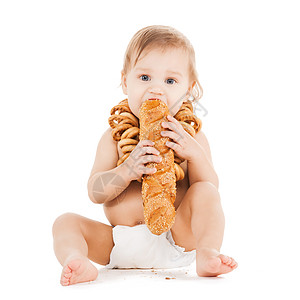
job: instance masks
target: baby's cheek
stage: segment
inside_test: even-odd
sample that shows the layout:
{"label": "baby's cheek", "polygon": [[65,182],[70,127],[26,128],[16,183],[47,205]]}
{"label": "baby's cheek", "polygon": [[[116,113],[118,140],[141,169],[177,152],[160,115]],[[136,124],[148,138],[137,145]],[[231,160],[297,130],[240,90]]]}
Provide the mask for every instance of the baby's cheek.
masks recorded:
{"label": "baby's cheek", "polygon": [[140,101],[133,97],[129,95],[128,96],[128,104],[130,109],[135,116],[135,117],[139,118],[139,111],[140,105]]}

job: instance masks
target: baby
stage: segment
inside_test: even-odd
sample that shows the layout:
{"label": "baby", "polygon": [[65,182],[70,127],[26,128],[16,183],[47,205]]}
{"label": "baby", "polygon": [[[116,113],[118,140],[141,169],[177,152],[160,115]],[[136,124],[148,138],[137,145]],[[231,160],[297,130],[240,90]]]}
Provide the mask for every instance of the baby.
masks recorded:
{"label": "baby", "polygon": [[201,98],[202,92],[195,68],[195,55],[193,47],[185,36],[170,26],[149,26],[140,30],[134,35],[127,48],[121,78],[122,89],[128,100],[128,105],[135,117],[139,119],[139,110],[143,102],[152,98],[160,99],[168,106],[170,114],[167,121],[161,124],[166,129],[160,133],[164,137],[169,137],[171,142],[165,144],[172,149],[177,156],[184,160],[180,165],[185,173],[184,179],[176,181],[176,199],[174,203],[176,214],[175,222],[170,230],[158,236],[151,233],[144,223],[141,179],[144,174],[152,174],[156,172],[155,168],[148,167],[147,162],[161,162],[160,154],[152,142],[147,140],[139,141],[126,160],[117,166],[117,162],[123,155],[117,143],[112,137],[112,128],[108,128],[103,134],[99,142],[93,167],[88,182],[88,196],[94,203],[103,204],[105,214],[111,226],[79,215],[68,213],[58,216],[53,225],[54,250],[57,258],[63,267],[60,281],[63,286],[95,280],[98,275],[98,270],[90,261],[112,268],[170,268],[186,266],[196,260],[196,271],[199,276],[216,276],[227,273],[237,268],[237,263],[233,258],[220,253],[224,230],[224,216],[218,190],[218,177],[213,166],[209,143],[202,130],[193,137],[184,130],[180,122],[174,118],[181,106],[193,96],[195,102]]}

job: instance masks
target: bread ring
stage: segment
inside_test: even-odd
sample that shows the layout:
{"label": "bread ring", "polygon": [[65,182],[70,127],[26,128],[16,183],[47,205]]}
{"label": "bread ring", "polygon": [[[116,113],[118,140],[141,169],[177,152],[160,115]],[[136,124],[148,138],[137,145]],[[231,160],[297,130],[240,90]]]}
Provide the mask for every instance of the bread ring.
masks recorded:
{"label": "bread ring", "polygon": [[119,115],[122,112],[126,112],[131,113],[131,111],[128,105],[128,99],[125,99],[123,100],[117,105],[112,108],[110,113],[111,115],[115,115],[116,113],[117,111]]}
{"label": "bread ring", "polygon": [[134,124],[133,125],[133,126],[138,127],[139,127],[139,121],[133,114],[126,112],[122,112],[120,115],[126,118],[128,118],[132,120]]}
{"label": "bread ring", "polygon": [[118,160],[117,165],[118,166],[121,164],[129,157],[130,153],[127,153],[125,154]]}
{"label": "bread ring", "polygon": [[109,125],[113,128],[121,124],[131,124],[132,126],[136,126],[137,122],[130,118],[121,114],[122,115],[116,115],[109,117]]}
{"label": "bread ring", "polygon": [[121,136],[124,131],[132,126],[131,124],[121,124],[121,125],[116,127],[116,128],[113,129],[111,133],[115,140],[119,141],[121,138]]}
{"label": "bread ring", "polygon": [[133,138],[134,137],[139,135],[139,133],[140,129],[136,127],[131,127],[133,128],[130,128],[123,133],[121,137],[121,139]]}
{"label": "bread ring", "polygon": [[124,145],[121,149],[124,154],[128,152],[130,152],[131,154],[131,152],[135,147],[137,145]]}
{"label": "bread ring", "polygon": [[189,109],[192,113],[193,111],[193,106],[191,102],[188,101],[183,103],[183,107]]}
{"label": "bread ring", "polygon": [[179,166],[182,162],[186,161],[185,160],[179,157],[174,153],[174,162],[178,164]]}
{"label": "bread ring", "polygon": [[184,109],[178,113],[177,114],[176,116],[180,122],[181,121],[186,122],[190,124],[193,123],[193,125],[192,125],[193,127],[195,123],[196,125],[196,120],[195,116],[194,116],[190,114],[189,115],[189,110],[186,108]]}
{"label": "bread ring", "polygon": [[119,147],[121,148],[126,145],[134,145],[138,144],[138,141],[134,139],[126,138],[128,139],[121,139],[118,143]]}
{"label": "bread ring", "polygon": [[195,135],[195,129],[189,124],[182,121],[179,121],[186,132],[187,132],[192,136],[194,137]]}
{"label": "bread ring", "polygon": [[[187,124],[189,124],[194,128],[196,134],[201,128],[202,124],[202,123],[200,119],[195,115],[193,113],[193,108],[192,104],[188,102],[184,102],[182,105],[182,108],[178,111],[174,117],[179,121],[183,121],[184,122]],[[191,123],[192,123],[193,123],[192,126]]]}
{"label": "bread ring", "polygon": [[[200,119],[196,117],[191,118],[191,117],[186,116],[184,117],[183,117],[179,120],[185,122],[188,126],[188,124],[192,126],[194,129],[196,133],[201,129],[202,123]],[[191,124],[192,123],[194,124]]]}
{"label": "bread ring", "polygon": [[182,180],[184,177],[184,172],[181,166],[176,163],[174,164],[175,168],[176,181]]}

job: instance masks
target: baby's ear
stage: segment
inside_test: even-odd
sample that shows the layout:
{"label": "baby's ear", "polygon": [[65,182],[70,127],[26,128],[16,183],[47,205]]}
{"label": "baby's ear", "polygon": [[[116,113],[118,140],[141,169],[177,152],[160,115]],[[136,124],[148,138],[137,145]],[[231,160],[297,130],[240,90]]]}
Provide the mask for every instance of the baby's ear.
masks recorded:
{"label": "baby's ear", "polygon": [[191,82],[188,90],[190,90],[188,91],[192,94],[193,89],[196,83],[195,79],[194,81]]}
{"label": "baby's ear", "polygon": [[121,79],[122,89],[124,94],[127,95],[127,88],[126,77],[123,71],[121,71]]}

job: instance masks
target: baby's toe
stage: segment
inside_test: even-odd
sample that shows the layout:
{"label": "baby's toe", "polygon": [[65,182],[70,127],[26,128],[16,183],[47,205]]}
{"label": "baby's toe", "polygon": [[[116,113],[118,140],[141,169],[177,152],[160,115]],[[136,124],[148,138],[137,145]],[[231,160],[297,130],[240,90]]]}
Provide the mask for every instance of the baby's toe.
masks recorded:
{"label": "baby's toe", "polygon": [[63,269],[63,273],[66,274],[73,272],[72,271],[67,264]]}
{"label": "baby's toe", "polygon": [[219,256],[222,262],[223,263],[227,265],[230,263],[231,263],[231,261],[230,257],[222,254],[219,255]]}
{"label": "baby's toe", "polygon": [[64,277],[68,279],[71,278],[72,274],[73,273],[67,273],[63,275],[65,276]]}
{"label": "baby's toe", "polygon": [[72,276],[72,270],[66,265],[63,269],[62,271],[60,283],[62,284],[60,285],[66,286],[70,284],[70,279]]}
{"label": "baby's toe", "polygon": [[232,257],[229,257],[228,262],[226,264],[227,266],[232,267],[232,266],[235,262]]}
{"label": "baby's toe", "polygon": [[230,258],[230,263],[227,264],[231,267],[233,267],[236,263],[236,262],[231,256]]}
{"label": "baby's toe", "polygon": [[233,268],[235,268],[239,265],[238,264],[234,259],[233,262],[230,266]]}
{"label": "baby's toe", "polygon": [[64,277],[64,275],[61,279],[61,285],[66,286],[70,284],[70,280],[67,278]]}

